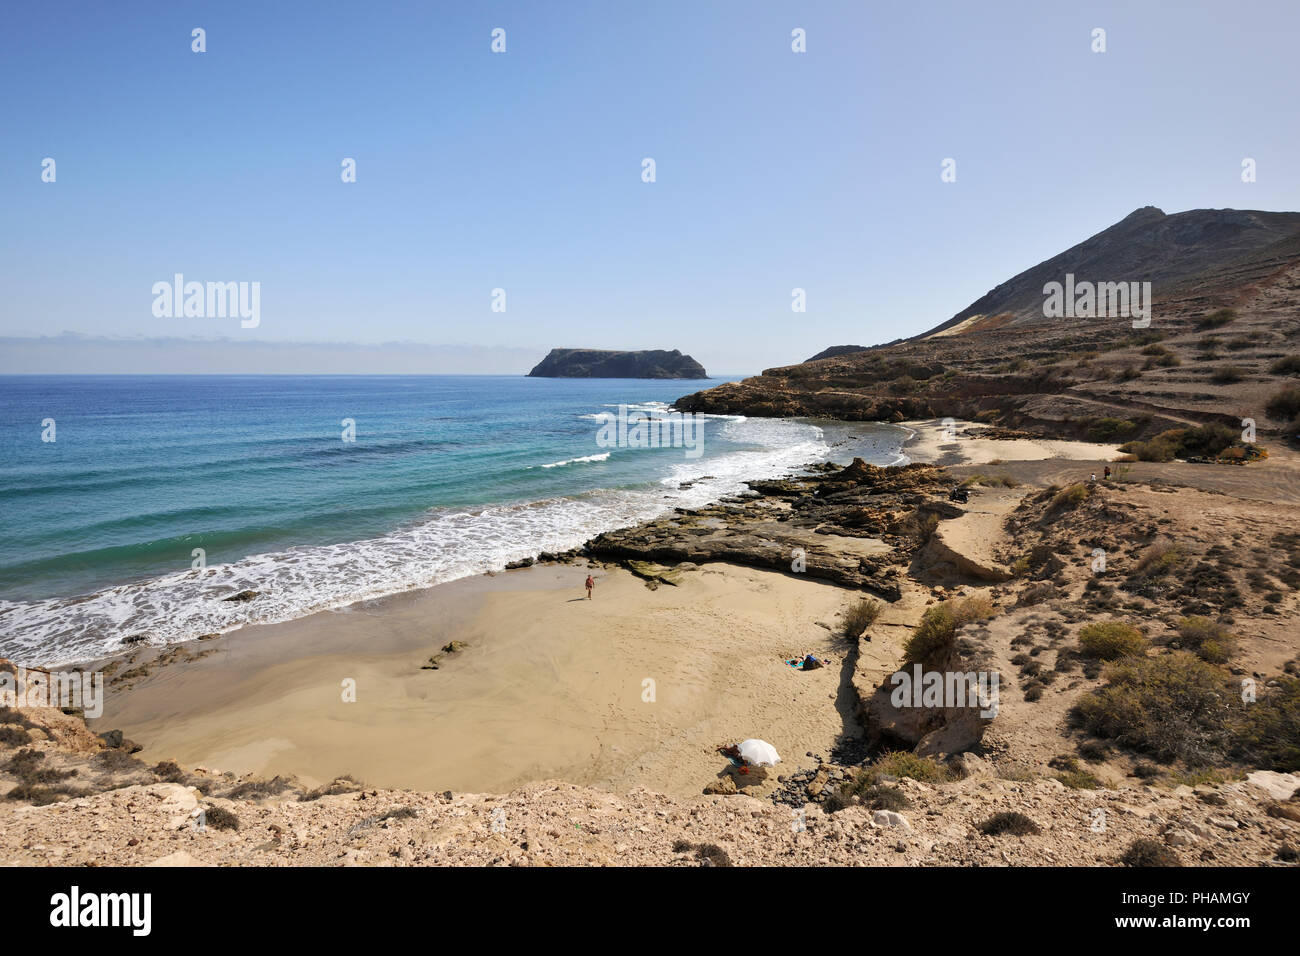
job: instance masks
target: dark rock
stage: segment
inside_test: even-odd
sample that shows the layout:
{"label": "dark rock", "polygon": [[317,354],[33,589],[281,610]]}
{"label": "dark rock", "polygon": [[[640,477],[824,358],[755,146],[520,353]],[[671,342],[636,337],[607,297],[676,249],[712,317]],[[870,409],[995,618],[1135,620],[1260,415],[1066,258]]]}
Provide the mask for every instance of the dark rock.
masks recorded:
{"label": "dark rock", "polygon": [[555,348],[527,374],[531,377],[676,379],[703,379],[708,377],[704,368],[692,358],[676,350],[669,351],[661,350],[629,351]]}

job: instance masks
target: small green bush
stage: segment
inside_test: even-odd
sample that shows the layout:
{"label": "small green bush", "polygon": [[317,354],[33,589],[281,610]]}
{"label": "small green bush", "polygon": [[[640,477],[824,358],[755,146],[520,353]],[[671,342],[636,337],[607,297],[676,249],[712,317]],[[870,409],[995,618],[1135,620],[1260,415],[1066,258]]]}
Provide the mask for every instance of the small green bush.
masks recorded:
{"label": "small green bush", "polygon": [[909,664],[937,664],[952,648],[957,631],[967,624],[992,617],[994,613],[993,605],[987,597],[974,596],[967,598],[957,598],[931,606],[924,612],[922,619],[909,638],[904,648],[904,661]]}
{"label": "small green bush", "polygon": [[1078,483],[1060,490],[1053,497],[1048,507],[1048,513],[1054,513],[1072,509],[1080,504],[1088,498],[1091,492],[1089,485],[1082,483]]}
{"label": "small green bush", "polygon": [[1227,627],[1202,616],[1192,615],[1181,618],[1178,622],[1177,628],[1183,647],[1196,653],[1204,660],[1216,664],[1225,664],[1236,649],[1237,639]]}
{"label": "small green bush", "polygon": [[1173,429],[1163,432],[1149,440],[1128,442],[1120,447],[1121,452],[1132,454],[1142,461],[1159,462],[1170,461],[1176,458],[1205,457],[1215,457],[1239,441],[1239,432],[1223,424],[1213,423],[1208,425],[1185,429]]}
{"label": "small green bush", "polygon": [[930,756],[920,756],[908,751],[893,751],[880,755],[864,771],[865,779],[869,782],[863,787],[879,782],[882,775],[898,778],[908,777],[926,783],[943,783],[952,780],[952,772],[947,766]]}
{"label": "small green bush", "polygon": [[1075,770],[1057,774],[1056,779],[1070,789],[1087,790],[1098,789],[1103,786],[1102,781],[1088,770]]}
{"label": "small green bush", "polygon": [[844,636],[850,639],[856,639],[869,627],[874,623],[883,608],[881,602],[873,599],[864,597],[859,600],[846,611],[843,630]]}
{"label": "small green bush", "polygon": [[1133,577],[1140,579],[1153,579],[1165,576],[1187,560],[1187,555],[1179,545],[1166,541],[1158,541],[1149,546],[1138,559],[1133,572]]}
{"label": "small green bush", "polygon": [[1126,657],[1138,656],[1145,653],[1147,643],[1145,638],[1139,630],[1131,625],[1118,621],[1112,620],[1085,625],[1079,632],[1079,643],[1081,649],[1086,655],[1106,661],[1111,661]]}
{"label": "small green bush", "polygon": [[1133,432],[1137,426],[1133,421],[1108,416],[1100,418],[1088,426],[1087,434],[1090,441],[1101,443],[1110,442],[1125,438]]}

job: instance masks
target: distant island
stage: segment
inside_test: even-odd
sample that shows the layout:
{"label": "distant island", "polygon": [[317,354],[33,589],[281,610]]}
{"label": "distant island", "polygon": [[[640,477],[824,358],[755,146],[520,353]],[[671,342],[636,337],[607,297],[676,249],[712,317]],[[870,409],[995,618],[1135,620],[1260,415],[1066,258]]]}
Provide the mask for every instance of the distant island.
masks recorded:
{"label": "distant island", "polygon": [[528,373],[529,377],[676,379],[707,379],[708,375],[704,368],[689,355],[684,355],[678,350],[653,350],[631,351],[555,348]]}

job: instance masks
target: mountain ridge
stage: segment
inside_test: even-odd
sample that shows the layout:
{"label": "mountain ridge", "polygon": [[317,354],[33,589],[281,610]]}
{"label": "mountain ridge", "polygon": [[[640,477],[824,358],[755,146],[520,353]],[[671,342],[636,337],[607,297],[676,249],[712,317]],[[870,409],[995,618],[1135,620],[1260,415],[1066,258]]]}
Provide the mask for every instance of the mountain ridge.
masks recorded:
{"label": "mountain ridge", "polygon": [[[1169,215],[1155,207],[1142,207],[1108,228],[1000,284],[947,321],[908,339],[853,352],[836,346],[801,364],[768,369],[758,376],[684,396],[675,405],[682,411],[779,417],[809,416],[864,421],[964,418],[1060,437],[1085,437],[1104,418],[1130,423],[1135,438],[1178,427],[1216,422],[1239,428],[1242,418],[1256,419],[1262,432],[1275,429],[1266,410],[1278,390],[1295,382],[1279,363],[1295,355],[1300,333],[1300,213],[1200,209]],[[1050,318],[1044,314],[1045,283],[1064,281],[1068,274],[1093,282],[1152,282],[1153,313],[1148,327],[1129,316]]]}

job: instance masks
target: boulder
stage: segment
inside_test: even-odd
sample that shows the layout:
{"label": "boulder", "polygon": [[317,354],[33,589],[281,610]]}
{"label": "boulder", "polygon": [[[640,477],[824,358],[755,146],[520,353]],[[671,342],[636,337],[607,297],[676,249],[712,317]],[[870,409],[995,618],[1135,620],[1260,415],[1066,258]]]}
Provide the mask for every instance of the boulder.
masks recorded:
{"label": "boulder", "polygon": [[891,827],[900,828],[906,830],[911,830],[911,826],[907,819],[899,813],[895,811],[885,810],[875,810],[873,817],[873,824],[878,827]]}

